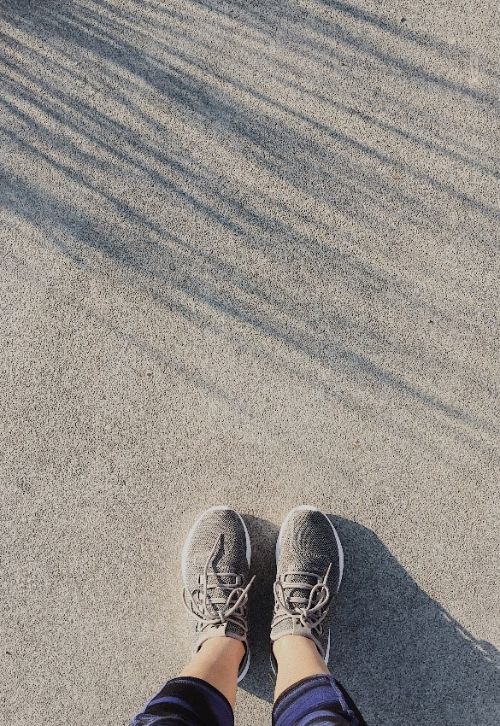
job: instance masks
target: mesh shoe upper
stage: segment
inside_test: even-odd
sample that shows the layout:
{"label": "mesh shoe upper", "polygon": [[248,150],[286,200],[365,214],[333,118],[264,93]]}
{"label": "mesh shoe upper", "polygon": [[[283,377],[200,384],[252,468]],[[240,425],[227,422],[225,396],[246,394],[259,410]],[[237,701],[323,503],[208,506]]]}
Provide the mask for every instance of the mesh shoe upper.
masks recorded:
{"label": "mesh shoe upper", "polygon": [[250,587],[249,574],[250,545],[246,528],[242,520],[234,510],[223,508],[214,508],[205,512],[197,521],[188,536],[183,550],[182,569],[184,588],[183,597],[193,625],[193,646],[196,651],[208,637],[228,636],[244,642],[248,655],[247,636],[248,629],[247,618],[248,591]]}
{"label": "mesh shoe upper", "polygon": [[275,641],[281,637],[294,634],[308,637],[314,641],[323,658],[327,660],[329,652],[330,632],[328,617],[330,604],[339,587],[343,568],[343,554],[340,542],[330,521],[322,512],[311,508],[298,508],[291,511],[281,529],[277,547],[277,574],[274,586],[275,607],[271,630],[271,640]]}

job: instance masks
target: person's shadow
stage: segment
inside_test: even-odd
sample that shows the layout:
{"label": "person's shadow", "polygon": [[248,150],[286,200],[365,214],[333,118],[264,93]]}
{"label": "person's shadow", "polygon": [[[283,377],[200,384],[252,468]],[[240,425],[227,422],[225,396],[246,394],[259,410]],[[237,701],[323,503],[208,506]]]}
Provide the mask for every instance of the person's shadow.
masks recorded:
{"label": "person's shadow", "polygon": [[[372,531],[347,519],[332,517],[344,547],[345,559],[344,577],[332,619],[332,646],[330,669],[351,694],[370,726],[422,726],[427,723],[444,726],[497,726],[500,722],[500,672],[499,651],[490,643],[477,640],[421,589]],[[241,685],[246,690],[268,701],[272,701],[273,683],[269,674],[269,628],[272,615],[272,585],[275,573],[274,552],[277,530],[275,525],[254,517],[246,517],[253,542],[253,572],[257,575],[250,612],[252,635],[252,668]]]}

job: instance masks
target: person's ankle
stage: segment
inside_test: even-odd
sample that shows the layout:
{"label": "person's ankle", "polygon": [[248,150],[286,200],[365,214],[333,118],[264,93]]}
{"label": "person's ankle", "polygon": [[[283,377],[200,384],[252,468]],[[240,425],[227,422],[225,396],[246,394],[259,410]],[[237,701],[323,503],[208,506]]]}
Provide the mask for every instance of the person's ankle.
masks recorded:
{"label": "person's ankle", "polygon": [[206,639],[199,648],[205,653],[212,652],[224,652],[224,657],[234,658],[239,662],[241,662],[245,654],[245,646],[243,642],[235,638],[228,636],[216,636],[216,637]]}
{"label": "person's ankle", "polygon": [[319,653],[319,652],[313,640],[305,636],[301,635],[289,634],[290,635],[285,635],[273,642],[272,646],[275,657],[278,657],[278,654],[296,648],[301,649],[313,650]]}
{"label": "person's ankle", "polygon": [[313,640],[305,636],[299,635],[286,635],[275,641],[273,645],[273,653],[276,663],[276,675],[275,700],[279,697],[286,689],[306,678],[329,674],[328,668]]}
{"label": "person's ankle", "polygon": [[287,635],[280,638],[273,643],[273,654],[279,670],[281,665],[288,669],[292,663],[292,668],[302,668],[313,673],[329,673],[328,667],[313,640],[304,635]]}

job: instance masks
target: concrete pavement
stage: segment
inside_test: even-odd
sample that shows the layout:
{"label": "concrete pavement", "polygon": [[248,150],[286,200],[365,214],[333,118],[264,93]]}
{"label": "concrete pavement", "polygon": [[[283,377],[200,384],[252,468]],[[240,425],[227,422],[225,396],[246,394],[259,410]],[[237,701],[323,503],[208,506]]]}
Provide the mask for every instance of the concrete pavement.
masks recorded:
{"label": "concrete pavement", "polygon": [[335,516],[346,552],[347,568],[334,628],[332,668],[357,701],[370,726],[499,724],[498,589],[498,251],[498,17],[495,3],[357,2],[338,0],[175,1],[137,0],[3,1],[1,7],[0,188],[2,581],[1,709],[4,723],[121,726],[187,657],[178,563],[182,540],[194,516],[207,506],[228,502],[248,517],[256,555],[254,667],[240,692],[236,721],[244,726],[269,722],[271,692],[267,656],[273,538],[284,514],[297,503],[312,503]]}

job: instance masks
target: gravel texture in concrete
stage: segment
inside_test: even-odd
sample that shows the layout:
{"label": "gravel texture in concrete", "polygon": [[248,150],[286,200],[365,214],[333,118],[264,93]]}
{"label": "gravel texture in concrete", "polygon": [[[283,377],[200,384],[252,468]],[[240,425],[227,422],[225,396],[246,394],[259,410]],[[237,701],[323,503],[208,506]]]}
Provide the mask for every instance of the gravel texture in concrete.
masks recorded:
{"label": "gravel texture in concrete", "polygon": [[246,515],[254,542],[256,582],[252,595],[254,661],[239,696],[236,721],[244,726],[269,723],[272,684],[267,669],[274,537],[284,514],[297,503],[311,503],[334,515],[346,552],[346,572],[333,626],[332,669],[356,699],[370,726],[499,725],[498,580],[498,358],[498,83],[500,74],[497,3],[364,0],[1,0],[0,118],[1,482],[2,486],[0,700],[3,724],[122,726],[166,678],[176,674],[189,653],[178,577],[182,539],[195,516],[208,505],[228,503]]}

